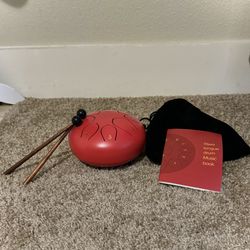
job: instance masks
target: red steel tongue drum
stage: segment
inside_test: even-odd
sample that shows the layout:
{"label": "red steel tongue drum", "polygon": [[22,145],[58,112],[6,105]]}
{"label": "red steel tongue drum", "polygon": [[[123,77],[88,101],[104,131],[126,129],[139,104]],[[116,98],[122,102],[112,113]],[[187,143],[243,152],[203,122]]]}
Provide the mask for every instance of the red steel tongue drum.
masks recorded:
{"label": "red steel tongue drum", "polygon": [[143,150],[145,142],[145,130],[143,126],[139,121],[128,114],[116,111],[106,110],[104,111],[96,112],[89,114],[80,126],[72,128],[69,134],[69,144],[72,151],[80,161],[93,166],[102,167],[112,167],[122,165],[136,158]]}
{"label": "red steel tongue drum", "polygon": [[22,159],[4,172],[4,174],[9,174],[54,140],[59,137],[58,141],[53,146],[29,176],[25,179],[24,184],[28,184],[44,165],[49,158],[68,134],[69,144],[73,153],[79,160],[88,165],[96,167],[112,167],[124,165],[138,157],[142,152],[144,148],[146,135],[144,126],[140,121],[128,114],[119,111],[107,110],[91,113],[87,115],[85,110],[80,109],[72,119],[72,123],[59,131],[54,135],[27,155]]}

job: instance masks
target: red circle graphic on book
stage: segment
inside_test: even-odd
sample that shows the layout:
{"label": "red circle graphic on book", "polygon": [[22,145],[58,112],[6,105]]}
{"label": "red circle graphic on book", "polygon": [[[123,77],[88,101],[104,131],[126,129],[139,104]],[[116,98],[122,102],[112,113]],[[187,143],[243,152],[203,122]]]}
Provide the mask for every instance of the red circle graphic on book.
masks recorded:
{"label": "red circle graphic on book", "polygon": [[184,168],[189,165],[192,161],[194,157],[195,153],[195,148],[192,142],[186,138],[182,136],[174,134],[170,134],[166,137],[168,141],[166,145],[168,147],[167,150],[169,153],[168,157],[165,160],[166,166],[167,166],[165,170],[167,172],[172,172],[180,170]]}

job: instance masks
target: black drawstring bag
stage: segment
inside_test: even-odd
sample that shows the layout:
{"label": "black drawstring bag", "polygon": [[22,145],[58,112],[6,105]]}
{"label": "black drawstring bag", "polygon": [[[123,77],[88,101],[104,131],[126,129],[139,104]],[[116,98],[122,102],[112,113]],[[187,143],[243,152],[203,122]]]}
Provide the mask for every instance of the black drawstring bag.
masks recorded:
{"label": "black drawstring bag", "polygon": [[161,164],[162,156],[166,138],[167,129],[172,128],[178,128],[208,131],[218,133],[222,135],[223,145],[223,161],[234,160],[250,154],[250,148],[234,129],[224,122],[214,118],[205,113],[184,99],[175,99],[167,102],[161,107],[150,115],[150,122],[147,128],[146,141],[146,154],[151,161],[157,164]]}

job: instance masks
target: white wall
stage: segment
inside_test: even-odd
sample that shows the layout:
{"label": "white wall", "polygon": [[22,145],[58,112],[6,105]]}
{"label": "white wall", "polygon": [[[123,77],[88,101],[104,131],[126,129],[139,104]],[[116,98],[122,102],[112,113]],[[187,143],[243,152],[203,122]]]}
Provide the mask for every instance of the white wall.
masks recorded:
{"label": "white wall", "polygon": [[76,97],[168,95],[234,93],[250,93],[250,68],[248,59],[250,52],[250,0],[0,0],[0,82],[13,86],[25,96],[44,97]]}
{"label": "white wall", "polygon": [[199,40],[225,40],[250,39],[250,0],[0,0],[0,46],[39,45],[56,45],[75,44],[98,43],[134,43],[180,41]]}

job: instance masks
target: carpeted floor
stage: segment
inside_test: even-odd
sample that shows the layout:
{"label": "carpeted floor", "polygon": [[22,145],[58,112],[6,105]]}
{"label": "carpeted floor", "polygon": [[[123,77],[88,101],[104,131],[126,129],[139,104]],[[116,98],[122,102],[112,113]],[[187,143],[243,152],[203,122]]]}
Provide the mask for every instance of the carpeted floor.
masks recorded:
{"label": "carpeted floor", "polygon": [[[81,163],[71,154],[66,139],[45,166],[34,182],[25,187],[21,184],[24,179],[47,150],[40,153],[13,174],[8,176],[0,175],[0,249],[108,249],[250,249],[250,229],[249,210],[250,206],[249,197],[250,157],[246,157],[236,161],[224,163],[222,193],[207,192],[166,185],[158,184],[159,166],[152,164],[145,156],[132,165],[110,170],[90,168]],[[147,116],[172,97],[147,97],[143,98],[94,99],[28,99],[21,103],[12,107],[0,124],[0,172],[9,167],[59,129],[67,125],[78,108],[83,107],[89,112],[104,109],[115,109],[128,112],[139,118]],[[250,94],[247,95],[199,96],[185,98],[207,113],[228,123],[250,144]]]}

